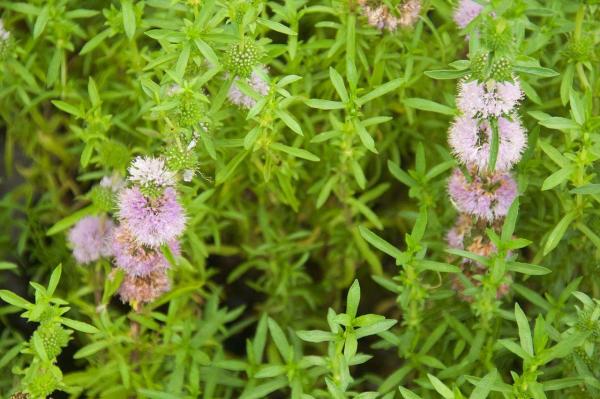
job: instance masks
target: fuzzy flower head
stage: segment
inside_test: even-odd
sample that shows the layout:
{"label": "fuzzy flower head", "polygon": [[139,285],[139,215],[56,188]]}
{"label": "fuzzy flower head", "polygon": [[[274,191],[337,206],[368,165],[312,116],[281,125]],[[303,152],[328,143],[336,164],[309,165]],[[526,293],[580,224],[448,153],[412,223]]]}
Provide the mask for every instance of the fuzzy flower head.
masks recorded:
{"label": "fuzzy flower head", "polygon": [[10,36],[10,32],[5,29],[4,24],[2,19],[0,19],[0,40],[5,41],[9,40]]}
{"label": "fuzzy flower head", "polygon": [[[449,144],[460,161],[467,166],[483,170],[487,169],[489,164],[492,133],[492,129],[487,121],[480,121],[464,115],[458,117],[450,128],[449,137]],[[498,128],[499,144],[495,168],[502,171],[508,170],[519,161],[526,146],[526,136],[523,127],[517,117],[512,120],[500,116],[498,120]]]}
{"label": "fuzzy flower head", "polygon": [[501,82],[489,81],[484,84],[476,81],[469,81],[463,80],[459,86],[459,93],[457,99],[457,107],[466,115],[473,118],[478,118],[499,117],[503,115],[507,115],[514,111],[523,97],[523,93],[517,79],[513,82]]}
{"label": "fuzzy flower head", "polygon": [[88,216],[81,219],[68,233],[68,240],[73,249],[73,255],[79,264],[87,264],[103,257],[107,257],[112,255],[110,240],[114,227],[114,223],[109,219],[101,217]]}
{"label": "fuzzy flower head", "polygon": [[396,31],[399,27],[406,28],[413,26],[418,19],[421,8],[421,0],[407,0],[397,5],[395,9],[391,9],[385,4],[381,2],[365,0],[359,0],[359,5],[361,6],[362,14],[366,17],[369,24],[370,25],[380,30],[387,30],[391,32]]}
{"label": "fuzzy flower head", "polygon": [[165,271],[155,271],[145,276],[140,276],[126,275],[119,289],[119,295],[124,303],[128,303],[135,307],[139,304],[152,302],[164,293],[170,290],[170,283]]}
{"label": "fuzzy flower head", "polygon": [[500,172],[482,176],[474,174],[470,183],[465,176],[459,169],[455,169],[448,182],[448,190],[453,204],[459,211],[468,214],[473,215],[488,221],[492,221],[505,216],[517,195],[517,185],[513,178],[508,173]]}
{"label": "fuzzy flower head", "polygon": [[476,2],[472,0],[460,0],[458,7],[455,9],[454,13],[453,18],[456,24],[462,29],[463,29],[473,20],[480,14],[484,7]]}
{"label": "fuzzy flower head", "polygon": [[119,195],[119,209],[118,216],[121,222],[126,224],[138,243],[151,247],[158,247],[178,237],[184,231],[186,218],[182,207],[178,201],[176,191],[168,186],[160,196],[154,198],[145,196],[136,186],[121,191]]}
{"label": "fuzzy flower head", "polygon": [[167,169],[164,158],[144,157],[138,156],[132,162],[128,169],[129,176],[128,180],[145,189],[161,189],[175,185],[175,173]]}
{"label": "fuzzy flower head", "polygon": [[[246,79],[246,83],[257,93],[261,96],[266,96],[269,92],[269,83],[262,77],[268,74],[267,70],[262,66],[259,71],[254,70],[251,74],[250,78]],[[243,93],[240,89],[237,83],[240,77],[236,77],[229,90],[228,95],[229,100],[234,104],[244,108],[252,108],[256,103],[255,99]]]}
{"label": "fuzzy flower head", "polygon": [[[160,249],[145,246],[138,243],[135,237],[124,223],[114,230],[111,241],[115,265],[125,271],[127,275],[138,276],[144,276],[156,271],[168,269],[170,265]],[[175,255],[180,255],[180,248],[177,240],[172,240],[168,242],[171,252]]]}

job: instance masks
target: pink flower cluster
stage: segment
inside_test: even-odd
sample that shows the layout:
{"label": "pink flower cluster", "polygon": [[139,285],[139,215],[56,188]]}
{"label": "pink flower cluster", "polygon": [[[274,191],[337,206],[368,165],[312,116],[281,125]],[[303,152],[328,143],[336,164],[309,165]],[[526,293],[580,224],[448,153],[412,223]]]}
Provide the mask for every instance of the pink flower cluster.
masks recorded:
{"label": "pink flower cluster", "polygon": [[398,16],[394,15],[387,5],[370,0],[358,0],[359,5],[361,6],[362,14],[366,17],[369,24],[374,27],[380,30],[396,31],[399,27],[406,28],[414,25],[418,19],[421,8],[421,0],[407,0],[396,7]]}
{"label": "pink flower cluster", "polygon": [[[241,91],[237,82],[239,81],[239,77],[236,76],[228,92],[228,99],[234,104],[240,107],[250,109],[257,103],[255,99],[245,94]],[[268,81],[266,81],[264,77],[269,73],[263,66],[259,71],[253,71],[250,77],[245,81],[255,92],[261,96],[266,96],[270,90]]]}
{"label": "pink flower cluster", "polygon": [[[136,158],[129,169],[131,186],[120,188],[116,194],[118,198],[118,226],[106,217],[88,217],[79,221],[69,234],[74,256],[79,263],[88,263],[103,257],[113,256],[115,266],[125,272],[125,277],[119,291],[122,301],[131,303],[135,308],[138,304],[152,301],[168,290],[170,286],[166,272],[170,265],[162,250],[166,248],[174,255],[180,255],[179,237],[183,232],[187,221],[175,189],[175,174],[167,169],[164,161],[158,158]],[[143,193],[141,187],[148,189],[153,195]]]}
{"label": "pink flower cluster", "polygon": [[453,17],[456,24],[462,29],[463,29],[480,14],[484,6],[472,0],[460,0],[458,7],[455,10]]}

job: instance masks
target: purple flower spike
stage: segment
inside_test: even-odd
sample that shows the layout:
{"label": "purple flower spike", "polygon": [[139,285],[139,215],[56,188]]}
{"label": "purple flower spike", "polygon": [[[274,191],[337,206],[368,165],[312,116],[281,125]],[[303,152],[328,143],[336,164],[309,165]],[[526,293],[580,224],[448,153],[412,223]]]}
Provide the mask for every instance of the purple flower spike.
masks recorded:
{"label": "purple flower spike", "polygon": [[451,199],[455,207],[461,212],[477,216],[488,221],[492,221],[506,215],[509,208],[517,195],[517,185],[513,178],[507,173],[501,172],[497,172],[487,176],[472,175],[472,182],[468,182],[465,176],[459,169],[455,169],[449,180],[448,189]]}
{"label": "purple flower spike", "polygon": [[[464,165],[482,170],[487,170],[489,164],[492,129],[487,121],[479,121],[466,116],[461,116],[456,119],[449,132],[449,143],[454,153]],[[498,123],[499,147],[495,166],[496,170],[504,171],[508,170],[519,161],[526,145],[526,137],[523,126],[516,117],[512,120],[500,116]]]}
{"label": "purple flower spike", "polygon": [[[112,247],[116,266],[124,270],[128,275],[137,276],[144,276],[156,271],[168,269],[170,265],[166,258],[158,248],[150,248],[139,244],[126,225],[122,225],[115,229],[112,239]],[[175,255],[180,255],[180,248],[177,240],[173,240],[168,243],[171,252]]]}
{"label": "purple flower spike", "polygon": [[73,248],[73,255],[79,264],[86,264],[95,261],[102,257],[112,256],[112,252],[109,239],[114,228],[114,223],[109,219],[101,217],[88,216],[83,218],[69,231],[68,240]]}
{"label": "purple flower spike", "polygon": [[136,241],[140,244],[152,247],[157,247],[174,239],[182,233],[185,227],[186,218],[184,214],[182,206],[178,203],[176,191],[173,188],[169,187],[164,190],[163,194],[156,198],[149,198],[143,195],[139,188],[134,186],[134,187],[122,190],[119,196],[119,218],[122,223],[126,224],[128,228],[135,237]]}

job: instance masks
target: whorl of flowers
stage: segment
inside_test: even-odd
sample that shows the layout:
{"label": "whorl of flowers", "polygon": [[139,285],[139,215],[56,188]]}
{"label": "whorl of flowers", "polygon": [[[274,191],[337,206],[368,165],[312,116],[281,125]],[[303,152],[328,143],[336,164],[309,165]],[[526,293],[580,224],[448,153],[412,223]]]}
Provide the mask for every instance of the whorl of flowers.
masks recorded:
{"label": "whorl of flowers", "polygon": [[148,303],[153,301],[170,289],[170,282],[164,270],[155,270],[146,275],[138,276],[130,274],[126,275],[119,289],[119,295],[124,303],[137,304]]}
{"label": "whorl of flowers", "polygon": [[362,13],[367,19],[368,23],[372,26],[380,30],[396,31],[399,27],[404,28],[413,26],[418,20],[421,9],[421,0],[409,0],[397,5],[396,10],[390,10],[387,5],[376,1],[366,0],[358,0]]}
{"label": "whorl of flowers", "polygon": [[87,264],[95,261],[103,257],[108,257],[112,255],[112,250],[110,240],[114,228],[114,224],[111,220],[104,217],[88,216],[78,221],[68,234],[68,240],[73,249],[73,255],[79,264]]}
{"label": "whorl of flowers", "polygon": [[[479,120],[463,115],[455,120],[449,131],[449,143],[454,153],[464,165],[482,170],[488,169],[490,157],[490,148],[492,137],[492,130],[487,120]],[[495,166],[497,170],[505,171],[511,169],[513,165],[519,161],[526,145],[526,135],[520,120],[516,117],[512,120],[501,116],[498,120],[499,143],[497,157]]]}
{"label": "whorl of flowers", "polygon": [[506,215],[512,203],[517,195],[517,186],[515,181],[508,173],[502,172],[481,175],[473,174],[470,182],[460,169],[455,169],[449,180],[448,186],[448,190],[453,204],[460,212],[476,216],[489,221],[493,221]]}
{"label": "whorl of flowers", "polygon": [[498,82],[491,80],[485,83],[480,83],[476,81],[462,81],[459,86],[459,93],[457,99],[457,105],[460,111],[466,115],[475,118],[499,117],[503,115],[507,115],[514,111],[523,97],[519,82],[515,78],[514,82]]}
{"label": "whorl of flowers", "polygon": [[[112,236],[112,250],[115,260],[116,266],[124,270],[128,275],[139,276],[147,275],[156,270],[164,270],[169,268],[169,263],[160,250],[141,245],[137,242],[135,237],[129,229],[127,225],[122,225],[116,228]],[[167,243],[173,254],[178,255],[180,251],[178,240],[171,240]]]}
{"label": "whorl of flowers", "polygon": [[484,6],[472,0],[460,0],[458,6],[455,10],[453,16],[455,22],[462,30],[474,19],[480,14]]}
{"label": "whorl of flowers", "polygon": [[[241,107],[250,109],[256,104],[256,100],[253,98],[243,93],[240,89],[237,83],[240,78],[236,76],[228,92],[228,98],[232,103]],[[246,83],[261,96],[266,96],[269,92],[269,84],[263,77],[263,75],[267,75],[267,69],[261,66],[260,71],[254,70],[249,78],[246,79]]]}

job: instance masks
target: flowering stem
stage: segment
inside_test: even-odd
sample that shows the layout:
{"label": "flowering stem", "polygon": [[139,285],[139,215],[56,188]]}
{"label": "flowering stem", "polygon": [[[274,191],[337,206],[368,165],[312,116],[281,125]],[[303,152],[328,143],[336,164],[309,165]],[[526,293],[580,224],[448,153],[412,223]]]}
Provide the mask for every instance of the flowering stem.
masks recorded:
{"label": "flowering stem", "polygon": [[489,166],[488,168],[491,173],[495,170],[496,162],[498,154],[499,146],[499,141],[498,124],[496,118],[490,118],[490,124],[492,133],[490,147],[490,151]]}

